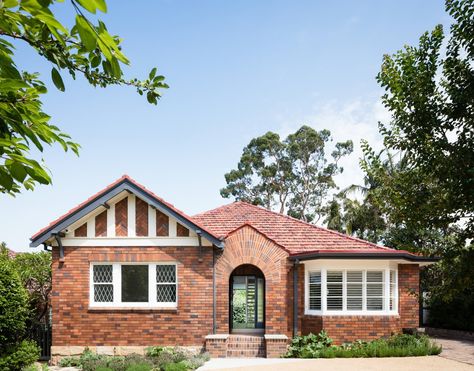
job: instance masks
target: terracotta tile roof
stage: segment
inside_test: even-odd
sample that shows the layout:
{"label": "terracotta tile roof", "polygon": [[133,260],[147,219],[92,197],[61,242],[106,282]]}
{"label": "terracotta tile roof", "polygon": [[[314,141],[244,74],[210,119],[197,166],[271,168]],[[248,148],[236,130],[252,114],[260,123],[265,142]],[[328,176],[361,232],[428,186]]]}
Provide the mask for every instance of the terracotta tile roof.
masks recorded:
{"label": "terracotta tile roof", "polygon": [[364,252],[396,252],[397,250],[382,246],[321,227],[301,221],[291,217],[270,211],[264,208],[239,201],[193,216],[193,220],[202,225],[219,238],[224,238],[244,224],[250,225],[287,250],[292,254],[321,250],[333,250]]}

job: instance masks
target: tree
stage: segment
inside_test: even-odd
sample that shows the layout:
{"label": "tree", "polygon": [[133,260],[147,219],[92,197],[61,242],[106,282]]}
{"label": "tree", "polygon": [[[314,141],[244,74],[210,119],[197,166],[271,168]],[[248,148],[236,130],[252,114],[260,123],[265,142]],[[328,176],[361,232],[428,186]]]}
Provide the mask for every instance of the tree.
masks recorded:
{"label": "tree", "polygon": [[[434,189],[425,189],[423,213],[412,215],[419,223],[436,228],[442,228],[447,224],[462,222],[465,238],[472,238],[474,230],[474,40],[474,0],[446,0],[446,10],[454,19],[449,38],[446,43],[446,52],[442,54],[445,37],[441,24],[430,33],[426,33],[421,37],[418,47],[407,46],[392,56],[386,55],[377,79],[386,92],[382,98],[385,107],[390,111],[392,119],[388,125],[379,124],[386,147],[390,150],[403,152],[408,164],[414,171],[408,175],[417,175],[413,182],[405,184],[405,189],[410,196],[421,193],[419,189],[419,180],[427,178]],[[411,197],[400,197],[398,206],[402,209],[413,208],[412,202],[416,199]]]}
{"label": "tree", "polygon": [[325,144],[332,139],[329,129],[318,132],[308,126],[302,126],[296,133],[290,134],[286,140],[287,150],[293,173],[293,181],[290,189],[293,197],[288,202],[289,209],[288,214],[296,218],[306,221],[318,221],[323,212],[324,202],[330,190],[337,188],[335,183],[333,177],[344,170],[338,166],[338,161],[343,157],[353,152],[353,142],[349,141],[336,143],[335,148],[331,155],[333,162],[329,163],[325,153]]}
{"label": "tree", "polygon": [[[391,56],[385,56],[382,67],[377,79],[386,92],[381,99],[391,115],[391,121],[387,124],[378,123],[384,139],[383,157],[378,154],[367,144],[363,145],[364,157],[361,164],[368,177],[375,180],[377,187],[372,193],[372,201],[382,212],[388,224],[383,238],[385,244],[393,247],[441,257],[441,261],[423,271],[421,283],[423,290],[430,293],[430,321],[439,326],[472,330],[472,316],[474,305],[474,272],[472,262],[474,251],[472,240],[474,229],[474,20],[474,0],[446,0],[446,10],[454,19],[447,42],[442,26],[438,26],[430,33],[423,34],[417,47],[408,46]],[[454,322],[449,317],[454,311],[459,314]],[[395,161],[391,153],[396,153],[400,160]],[[393,166],[387,167],[383,165],[391,161]]]}
{"label": "tree", "polygon": [[329,162],[325,153],[325,146],[332,140],[329,130],[323,130],[318,132],[307,125],[302,127],[282,141],[277,133],[269,132],[262,136],[252,139],[245,148],[236,169],[232,170],[225,175],[227,186],[221,190],[221,195],[226,198],[233,197],[240,200],[263,206],[269,209],[277,208],[281,214],[286,212],[292,216],[307,221],[317,221],[322,214],[325,201],[330,190],[336,188],[333,177],[344,170],[338,166],[339,159],[351,153],[353,149],[352,141],[337,143],[331,155],[333,162]]}
{"label": "tree", "polygon": [[27,290],[29,295],[29,301],[32,311],[32,322],[40,322],[44,321],[49,309],[50,297],[52,286],[51,259],[51,252],[42,251],[38,253],[22,253],[15,256],[13,263],[18,273],[23,285]]}
{"label": "tree", "polygon": [[93,86],[106,87],[110,85],[126,85],[134,87],[140,95],[145,94],[148,102],[155,104],[160,97],[160,89],[169,87],[164,83],[164,77],[156,74],[156,68],[152,69],[147,79],[140,81],[135,78],[126,80],[123,76],[121,65],[128,65],[129,61],[121,51],[120,38],[109,33],[105,24],[99,20],[96,25],[86,17],[85,13],[107,12],[106,0],[72,0],[68,1],[76,15],[74,25],[70,30],[58,20],[51,6],[62,1],[44,0],[5,0],[0,2],[0,192],[14,195],[24,189],[31,190],[38,184],[51,184],[51,177],[44,164],[37,161],[29,152],[30,148],[34,148],[42,152],[45,145],[59,144],[65,151],[71,150],[78,155],[79,145],[71,140],[70,136],[51,123],[50,118],[42,109],[41,95],[48,91],[37,73],[22,71],[15,62],[14,45],[10,42],[23,42],[35,50],[38,55],[52,64],[51,78],[55,86],[62,92],[65,88],[60,71],[66,71],[74,78],[81,75]]}

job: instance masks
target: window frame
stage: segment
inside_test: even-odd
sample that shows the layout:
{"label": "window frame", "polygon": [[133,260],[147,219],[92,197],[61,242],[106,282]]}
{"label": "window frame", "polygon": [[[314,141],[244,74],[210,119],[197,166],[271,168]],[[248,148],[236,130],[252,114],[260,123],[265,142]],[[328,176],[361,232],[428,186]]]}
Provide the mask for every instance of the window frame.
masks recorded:
{"label": "window frame", "polygon": [[[160,262],[91,262],[89,272],[89,308],[117,308],[122,309],[126,308],[131,309],[137,308],[150,309],[176,309],[178,306],[179,294],[179,276],[178,263],[175,261],[164,261]],[[121,302],[122,294],[121,269],[122,265],[148,265],[148,302]],[[157,290],[156,269],[157,265],[174,265],[176,274],[175,278],[176,294],[176,298],[175,302],[157,302]],[[94,288],[95,284],[93,278],[93,267],[97,265],[112,265],[113,302],[96,302],[94,299]]]}
{"label": "window frame", "polygon": [[[367,315],[377,316],[384,315],[398,315],[398,302],[399,298],[398,281],[398,264],[391,262],[376,262],[372,261],[368,262],[333,262],[320,260],[314,261],[303,262],[305,269],[304,291],[305,307],[305,315],[319,315],[344,316]],[[367,310],[367,271],[383,271],[383,306],[382,310]],[[327,271],[343,271],[343,305],[342,310],[327,310]],[[362,310],[355,310],[347,309],[347,273],[352,271],[362,271]],[[310,309],[309,302],[310,297],[309,292],[309,277],[311,273],[320,273],[321,277],[321,310]],[[394,272],[395,276],[394,294],[393,298],[394,306],[390,310],[390,272]]]}

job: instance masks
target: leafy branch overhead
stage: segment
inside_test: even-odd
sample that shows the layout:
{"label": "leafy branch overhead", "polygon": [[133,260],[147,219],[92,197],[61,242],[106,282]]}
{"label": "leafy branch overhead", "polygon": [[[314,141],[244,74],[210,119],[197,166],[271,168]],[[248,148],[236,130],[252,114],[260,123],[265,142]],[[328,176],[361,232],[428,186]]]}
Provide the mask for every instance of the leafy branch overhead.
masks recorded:
{"label": "leafy branch overhead", "polygon": [[271,209],[277,206],[280,213],[285,213],[302,220],[316,222],[324,212],[324,206],[326,198],[331,189],[337,188],[332,177],[344,171],[337,163],[343,157],[350,154],[353,150],[352,140],[335,144],[335,149],[331,154],[332,160],[328,159],[325,151],[327,143],[332,140],[329,130],[317,131],[306,125],[302,127],[282,141],[277,133],[269,132],[262,136],[252,139],[244,149],[236,169],[232,170],[225,175],[227,186],[221,190],[221,195],[226,198],[231,197]]}
{"label": "leafy branch overhead", "polygon": [[122,69],[122,65],[128,65],[129,61],[120,48],[121,39],[109,33],[105,24],[99,20],[96,25],[87,18],[86,13],[107,12],[107,6],[104,0],[71,0],[62,6],[69,5],[76,15],[74,26],[70,30],[58,20],[50,7],[63,1],[43,0],[5,0],[0,2],[0,192],[12,194],[20,192],[22,188],[33,189],[36,184],[51,184],[51,177],[44,164],[37,161],[29,154],[29,149],[34,148],[42,152],[45,145],[60,144],[65,151],[71,150],[78,155],[79,145],[71,140],[71,137],[50,123],[50,117],[42,109],[41,95],[47,93],[45,85],[37,73],[23,71],[15,62],[14,43],[25,42],[52,65],[51,78],[57,89],[64,92],[65,86],[61,73],[66,71],[75,79],[78,75],[85,77],[92,86],[106,87],[110,85],[122,85],[134,87],[140,95],[145,95],[149,103],[156,104],[161,95],[161,90],[168,87],[163,76],[157,74],[157,69],[153,68],[146,80],[125,79]]}

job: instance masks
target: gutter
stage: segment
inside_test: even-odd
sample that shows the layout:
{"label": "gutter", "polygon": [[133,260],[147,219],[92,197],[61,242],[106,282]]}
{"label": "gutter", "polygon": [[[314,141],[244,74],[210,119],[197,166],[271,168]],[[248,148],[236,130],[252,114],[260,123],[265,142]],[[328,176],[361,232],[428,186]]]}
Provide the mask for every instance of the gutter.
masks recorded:
{"label": "gutter", "polygon": [[217,330],[216,309],[216,280],[215,259],[215,249],[213,246],[212,251],[212,258],[213,262],[212,273],[212,278],[213,284],[212,282],[213,294],[213,330],[212,334],[216,334]]}
{"label": "gutter", "polygon": [[363,253],[341,252],[317,252],[296,254],[289,256],[289,259],[293,261],[300,261],[322,259],[362,259],[379,260],[396,259],[396,258],[419,263],[433,263],[437,262],[442,258],[438,257],[431,257],[419,256],[405,252],[382,253],[376,252]]}
{"label": "gutter", "polygon": [[293,311],[293,337],[296,337],[298,334],[298,271],[299,261],[297,257],[294,261],[293,272],[293,288],[294,292]]}
{"label": "gutter", "polygon": [[64,237],[64,234],[60,233],[57,233],[53,235],[58,245],[59,249],[59,256],[60,254],[59,262],[64,262],[65,258],[64,257],[64,248],[62,244],[61,237]]}

